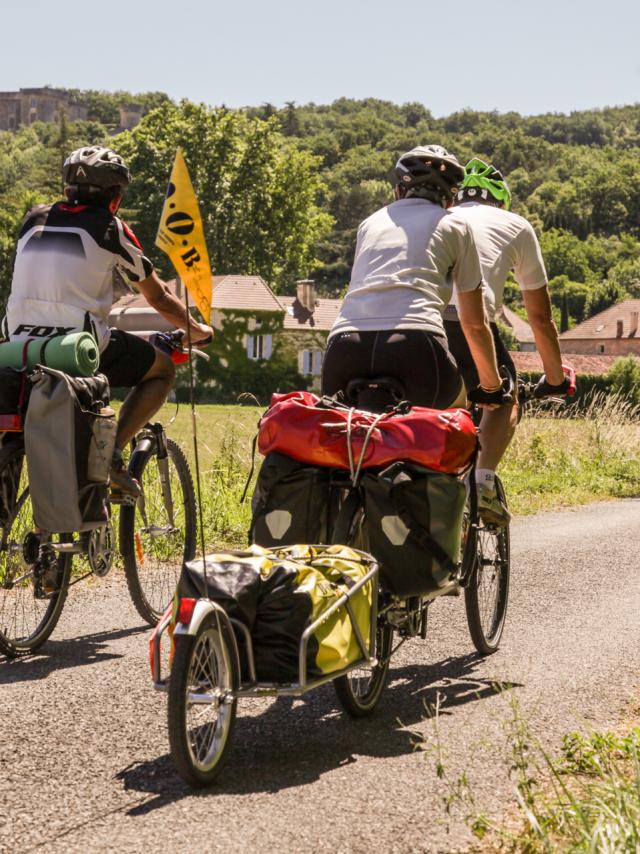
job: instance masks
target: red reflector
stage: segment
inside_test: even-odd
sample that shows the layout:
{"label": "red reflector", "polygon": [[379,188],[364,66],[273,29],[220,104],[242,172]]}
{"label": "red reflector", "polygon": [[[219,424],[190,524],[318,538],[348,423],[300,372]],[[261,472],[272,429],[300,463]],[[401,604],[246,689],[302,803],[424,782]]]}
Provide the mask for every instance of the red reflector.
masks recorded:
{"label": "red reflector", "polygon": [[5,431],[18,432],[23,430],[22,417],[18,414],[0,414],[0,431]]}
{"label": "red reflector", "polygon": [[180,351],[172,350],[170,357],[173,363],[177,365],[183,364],[189,361],[189,357],[188,352],[184,353]]}
{"label": "red reflector", "polygon": [[178,611],[177,621],[187,626],[191,621],[197,600],[194,598],[181,598],[180,601]]}

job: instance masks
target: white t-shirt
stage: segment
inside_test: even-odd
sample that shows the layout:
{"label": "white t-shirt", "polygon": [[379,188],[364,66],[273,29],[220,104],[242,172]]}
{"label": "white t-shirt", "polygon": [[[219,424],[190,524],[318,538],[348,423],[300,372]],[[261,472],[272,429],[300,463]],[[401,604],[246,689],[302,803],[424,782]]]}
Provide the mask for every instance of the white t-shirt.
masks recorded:
{"label": "white t-shirt", "polygon": [[459,291],[471,291],[481,286],[482,276],[478,255],[470,228],[454,209],[447,210],[424,199],[410,198],[398,200],[377,211],[360,224],[350,285],[339,315],[330,333],[330,337],[343,332],[401,329],[419,329],[444,336],[442,313],[451,298],[453,283]]}
{"label": "white t-shirt", "polygon": [[[547,277],[540,247],[534,229],[528,221],[516,213],[484,203],[474,202],[464,202],[454,208],[472,229],[482,266],[483,276],[486,286],[483,291],[485,306],[489,318],[492,322],[503,303],[504,287],[510,271],[514,270],[516,280],[522,290],[531,290],[543,287],[547,284]],[[455,296],[451,305],[456,305]]]}

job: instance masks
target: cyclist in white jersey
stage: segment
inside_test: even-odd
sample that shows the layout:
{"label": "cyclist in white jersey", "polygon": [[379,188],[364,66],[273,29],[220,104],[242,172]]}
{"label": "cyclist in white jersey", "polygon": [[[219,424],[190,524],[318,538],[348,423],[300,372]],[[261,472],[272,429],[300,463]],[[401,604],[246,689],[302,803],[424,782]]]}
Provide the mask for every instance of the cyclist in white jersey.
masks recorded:
{"label": "cyclist in white jersey", "polygon": [[455,157],[438,145],[417,148],[400,157],[396,165],[395,201],[372,214],[359,227],[350,285],[338,317],[330,333],[323,368],[322,385],[324,394],[334,394],[344,389],[350,379],[386,376],[398,380],[411,403],[442,409],[464,403],[466,398],[461,376],[447,346],[442,315],[455,287],[458,293],[462,327],[477,366],[478,380],[468,396],[484,406],[494,406],[504,401],[505,393],[498,371],[491,334],[484,311],[482,296],[482,273],[471,230],[457,212],[448,210],[465,172]]}
{"label": "cyclist in white jersey", "polygon": [[163,403],[173,383],[176,370],[169,356],[137,336],[108,328],[108,316],[114,301],[114,273],[135,284],[151,306],[172,324],[185,330],[189,323],[193,342],[203,342],[211,338],[213,329],[194,320],[186,311],[184,306],[158,277],[133,232],[116,214],[130,180],[129,170],[121,157],[109,149],[98,146],[87,146],[74,151],[63,164],[66,201],[36,207],[26,215],[19,233],[10,295],[4,324],[4,334],[11,340],[42,339],[83,329],[93,333],[100,349],[100,371],[106,375],[111,385],[132,389],[120,409],[115,453],[111,473],[112,491],[136,495],[141,487],[127,472],[122,460],[122,450],[139,429],[151,418]]}
{"label": "cyclist in white jersey", "polygon": [[[474,158],[466,165],[466,176],[457,195],[455,211],[472,229],[480,258],[485,284],[484,299],[494,338],[498,362],[510,373],[515,384],[516,374],[513,362],[499,334],[495,319],[503,303],[504,286],[512,269],[521,289],[525,306],[545,372],[536,392],[537,396],[566,393],[568,385],[563,372],[557,330],[553,321],[545,268],[539,244],[532,226],[526,219],[510,211],[511,197],[507,183],[499,171],[480,160]],[[476,472],[479,510],[483,520],[497,524],[506,524],[510,518],[508,512],[498,499],[495,488],[495,471],[513,435],[517,421],[517,404],[504,406],[483,414],[481,425],[481,445]],[[474,364],[465,341],[454,300],[445,313],[445,328],[451,349],[466,382],[473,384],[476,376]]]}

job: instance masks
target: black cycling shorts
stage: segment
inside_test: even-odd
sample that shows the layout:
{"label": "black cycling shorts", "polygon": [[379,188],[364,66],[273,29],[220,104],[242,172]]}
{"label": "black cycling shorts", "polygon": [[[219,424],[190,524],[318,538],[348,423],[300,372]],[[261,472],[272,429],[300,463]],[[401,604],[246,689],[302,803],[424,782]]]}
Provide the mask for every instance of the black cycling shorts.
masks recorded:
{"label": "black cycling shorts", "polygon": [[[450,349],[458,365],[468,392],[479,385],[479,376],[460,322],[444,319],[444,325]],[[511,378],[516,389],[517,372],[511,356],[500,335],[497,324],[489,323],[493,336],[498,367],[505,367]]]}
{"label": "black cycling shorts", "polygon": [[151,368],[156,358],[155,348],[144,338],[116,329],[111,329],[109,342],[105,350],[101,353],[99,371],[106,375],[112,388],[118,387],[131,388],[139,384]]}
{"label": "black cycling shorts", "polygon": [[355,378],[391,377],[403,384],[406,399],[415,405],[441,409],[449,407],[457,398],[462,388],[462,380],[455,361],[448,349],[446,338],[425,331],[409,329],[339,333],[330,339],[323,363],[322,382],[322,394],[333,395],[345,388],[348,382]]}

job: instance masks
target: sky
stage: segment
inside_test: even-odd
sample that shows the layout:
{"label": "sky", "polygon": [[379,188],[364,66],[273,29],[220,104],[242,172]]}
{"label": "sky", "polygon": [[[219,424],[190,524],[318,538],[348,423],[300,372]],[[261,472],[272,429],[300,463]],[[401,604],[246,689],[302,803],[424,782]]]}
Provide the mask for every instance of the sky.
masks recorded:
{"label": "sky", "polygon": [[398,103],[421,102],[437,117],[462,109],[516,111],[526,115],[640,103],[640,0],[459,0],[440,3],[384,0],[190,0],[117,0],[96,4],[55,3],[48,0],[2,2],[3,46],[0,56],[0,91],[44,85],[91,89],[165,92],[174,98],[234,107],[269,102],[281,107],[285,101],[329,103],[339,97],[384,99]]}

